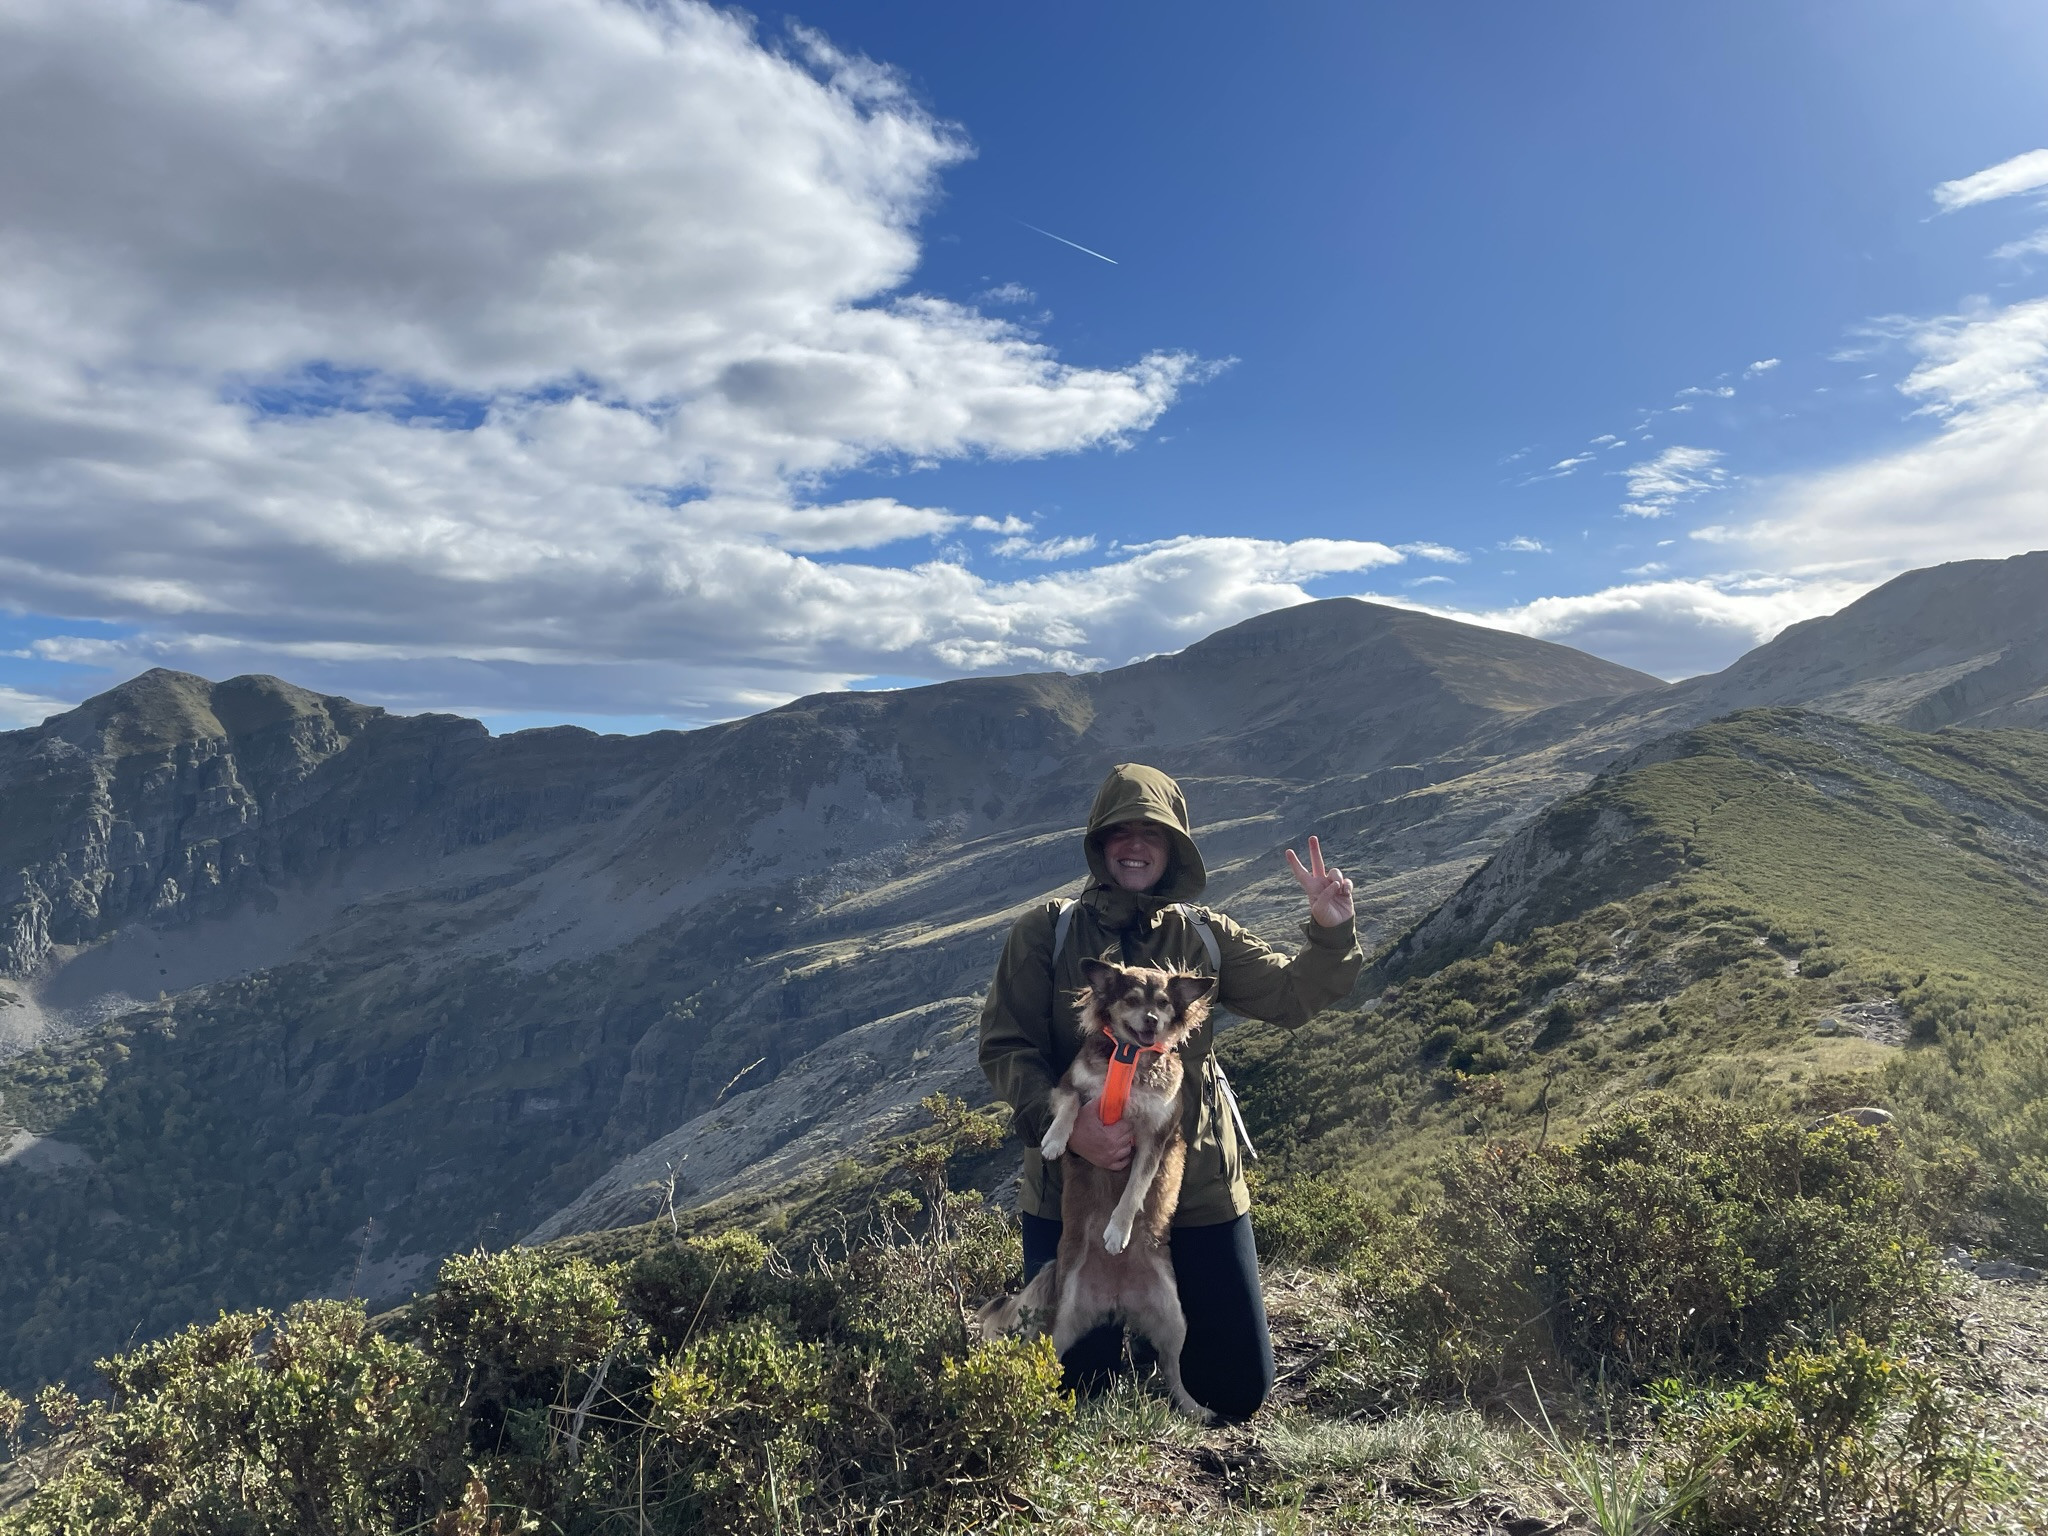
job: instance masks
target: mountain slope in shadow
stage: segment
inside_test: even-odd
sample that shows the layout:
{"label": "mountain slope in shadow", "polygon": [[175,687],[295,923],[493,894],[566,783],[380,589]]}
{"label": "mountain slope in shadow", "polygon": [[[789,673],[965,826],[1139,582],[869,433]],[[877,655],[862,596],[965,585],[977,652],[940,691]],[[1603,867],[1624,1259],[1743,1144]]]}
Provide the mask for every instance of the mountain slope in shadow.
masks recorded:
{"label": "mountain slope in shadow", "polygon": [[[1461,875],[1500,818],[1530,814],[1547,792],[1532,780],[1494,797],[1412,792],[1470,773],[1473,738],[1512,729],[1553,740],[1612,698],[1655,681],[1560,646],[1342,599],[1262,616],[1177,653],[1100,675],[976,679],[895,693],[826,695],[708,730],[623,738],[564,728],[493,739],[473,721],[395,716],[257,677],[224,683],[155,671],[33,729],[0,736],[0,791],[8,803],[7,1016],[60,1042],[0,1067],[5,1114],[46,1151],[0,1167],[34,1221],[0,1267],[0,1314],[22,1330],[0,1349],[10,1377],[67,1370],[84,1354],[212,1311],[329,1285],[397,1293],[442,1252],[521,1233],[615,1163],[709,1108],[737,1077],[742,1099],[827,1042],[885,1020],[953,1021],[982,984],[1014,913],[1079,874],[1078,821],[1109,764],[1134,757],[1170,763],[1197,806],[1220,897],[1259,918],[1255,876],[1291,837],[1377,815],[1428,834],[1405,851],[1387,837],[1385,922],[1414,915],[1429,891],[1399,886],[1426,866],[1436,887]],[[915,1041],[871,1118],[884,1123],[920,1079]],[[758,1137],[765,1155],[805,1130],[792,1119]]]}

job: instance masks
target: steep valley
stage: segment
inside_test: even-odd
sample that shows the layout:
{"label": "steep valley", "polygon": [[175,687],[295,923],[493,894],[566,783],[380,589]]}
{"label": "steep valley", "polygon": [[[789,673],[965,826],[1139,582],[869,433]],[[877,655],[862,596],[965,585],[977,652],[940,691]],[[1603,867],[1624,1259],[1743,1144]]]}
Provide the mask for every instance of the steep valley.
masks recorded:
{"label": "steep valley", "polygon": [[[609,739],[566,728],[492,739],[471,721],[389,716],[261,678],[224,683],[154,672],[0,745],[8,808],[10,1013],[39,1041],[0,1070],[16,1155],[0,1167],[11,1229],[0,1289],[9,1380],[73,1371],[93,1353],[213,1311],[326,1289],[400,1296],[447,1251],[522,1236],[613,1166],[715,1106],[764,1112],[742,1140],[766,1156],[804,1137],[814,1159],[913,1117],[922,1094],[958,1078],[960,1031],[1014,913],[1073,882],[1077,818],[1109,763],[1141,755],[1171,761],[1198,807],[1219,900],[1278,931],[1289,917],[1277,848],[1315,829],[1364,876],[1373,931],[1397,932],[1582,770],[1518,762],[1514,749],[1556,742],[1602,702],[1655,681],[1557,646],[1343,600],[1253,620],[1178,653],[1102,675],[980,679],[893,694],[823,696],[708,731]],[[917,1041],[862,1088],[864,1113],[840,1115],[842,1072],[789,1108],[773,1087],[818,1048],[901,1016],[952,1020],[950,1041]],[[611,1220],[643,1218],[656,1194],[632,1179]],[[713,1189],[687,1168],[675,1194],[685,1205]]]}

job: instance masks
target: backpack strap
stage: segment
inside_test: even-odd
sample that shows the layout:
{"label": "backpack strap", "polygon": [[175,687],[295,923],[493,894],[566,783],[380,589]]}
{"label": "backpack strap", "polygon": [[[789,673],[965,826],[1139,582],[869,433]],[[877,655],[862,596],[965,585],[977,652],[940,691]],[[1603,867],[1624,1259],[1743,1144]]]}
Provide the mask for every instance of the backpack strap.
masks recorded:
{"label": "backpack strap", "polygon": [[1259,1155],[1249,1135],[1238,1100],[1221,1064],[1212,1053],[1209,1060],[1215,1075],[1220,1093],[1234,1123],[1239,1141],[1251,1159],[1258,1160]]}
{"label": "backpack strap", "polygon": [[1211,965],[1212,971],[1220,978],[1221,968],[1220,945],[1210,925],[1201,918],[1196,916],[1194,909],[1185,903],[1174,903],[1171,908],[1193,927],[1202,943]]}
{"label": "backpack strap", "polygon": [[[1259,1156],[1250,1136],[1237,1098],[1220,1061],[1213,1054],[1207,1059],[1215,1076],[1220,1096],[1234,1124],[1239,1142],[1251,1159],[1257,1160]],[[1220,945],[1210,924],[1195,914],[1195,910],[1186,903],[1176,903],[1173,907],[1196,931],[1208,956],[1212,970],[1220,980],[1221,972]]]}
{"label": "backpack strap", "polygon": [[1055,923],[1052,963],[1056,966],[1071,929],[1075,910],[1078,905],[1078,898],[1069,898],[1060,902]]}

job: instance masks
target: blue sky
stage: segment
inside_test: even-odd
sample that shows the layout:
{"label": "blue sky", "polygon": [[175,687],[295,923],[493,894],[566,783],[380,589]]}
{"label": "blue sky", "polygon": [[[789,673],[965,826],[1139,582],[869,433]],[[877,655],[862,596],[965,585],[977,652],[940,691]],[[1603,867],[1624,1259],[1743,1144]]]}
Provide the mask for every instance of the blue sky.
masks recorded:
{"label": "blue sky", "polygon": [[0,291],[0,698],[19,723],[149,665],[280,675],[391,706],[480,712],[498,728],[566,719],[622,730],[718,718],[811,690],[1036,667],[1116,665],[1304,595],[1372,594],[1548,636],[1672,677],[1703,669],[1910,566],[2048,544],[2034,488],[2048,469],[2048,164],[2048,9],[2015,3],[1030,7],[822,4],[741,21],[697,7],[530,0],[392,10],[335,3],[148,6],[130,41],[84,3],[0,20],[0,238],[23,254]]}

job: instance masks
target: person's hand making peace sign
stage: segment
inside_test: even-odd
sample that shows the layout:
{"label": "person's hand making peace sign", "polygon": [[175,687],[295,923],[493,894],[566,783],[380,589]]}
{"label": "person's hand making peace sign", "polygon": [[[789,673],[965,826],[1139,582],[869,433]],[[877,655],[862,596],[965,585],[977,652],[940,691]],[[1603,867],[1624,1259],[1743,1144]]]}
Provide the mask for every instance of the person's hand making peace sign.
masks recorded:
{"label": "person's hand making peace sign", "polygon": [[1326,870],[1318,839],[1312,834],[1308,840],[1309,862],[1307,867],[1290,847],[1285,853],[1291,870],[1308,897],[1311,917],[1319,926],[1336,927],[1351,921],[1354,915],[1352,882],[1333,866]]}

